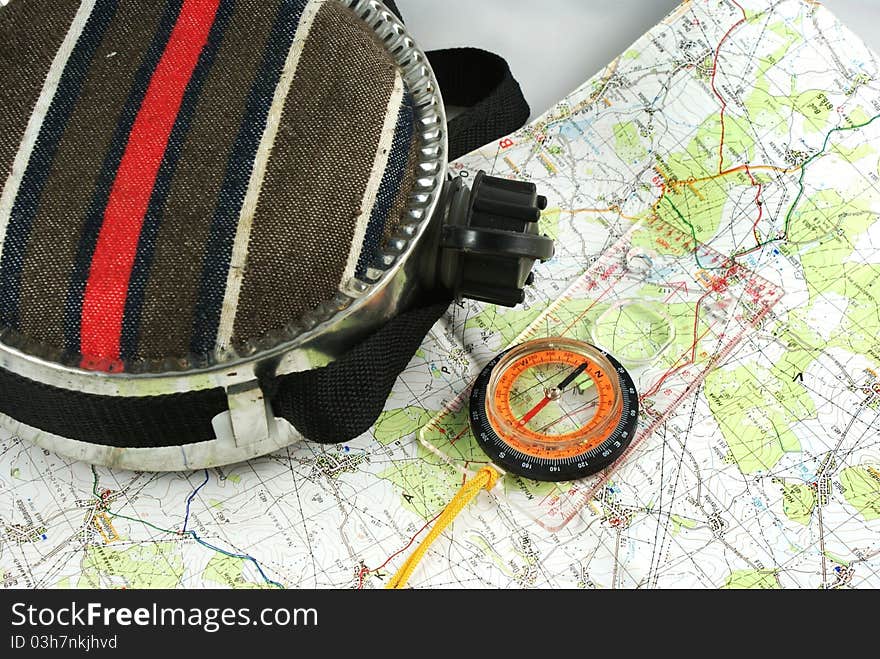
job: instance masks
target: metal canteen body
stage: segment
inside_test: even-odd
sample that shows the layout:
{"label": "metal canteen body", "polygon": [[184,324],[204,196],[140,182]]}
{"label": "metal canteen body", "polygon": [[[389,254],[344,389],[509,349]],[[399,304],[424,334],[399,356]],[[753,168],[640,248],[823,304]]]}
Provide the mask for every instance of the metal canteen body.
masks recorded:
{"label": "metal canteen body", "polygon": [[334,296],[291,323],[283,331],[205,360],[169,359],[158,368],[117,372],[85,369],[78,364],[43,357],[0,335],[0,368],[16,377],[76,396],[149,400],[210,391],[225,391],[226,410],[212,417],[213,439],[177,445],[136,447],[107,445],[44,430],[2,413],[0,424],[18,436],[65,456],[114,467],[150,471],[184,470],[238,462],[272,452],[305,438],[289,421],[276,415],[267,392],[278,377],[319,369],[337,361],[367,337],[420,300],[441,294],[451,299],[464,296],[510,306],[521,302],[534,262],[552,257],[553,241],[538,235],[538,220],[546,202],[533,185],[478,175],[471,189],[448,173],[447,123],[437,81],[427,59],[397,19],[378,0],[338,0],[368,25],[398,67],[413,103],[418,144],[416,173],[402,219],[365,275],[344,281]]}

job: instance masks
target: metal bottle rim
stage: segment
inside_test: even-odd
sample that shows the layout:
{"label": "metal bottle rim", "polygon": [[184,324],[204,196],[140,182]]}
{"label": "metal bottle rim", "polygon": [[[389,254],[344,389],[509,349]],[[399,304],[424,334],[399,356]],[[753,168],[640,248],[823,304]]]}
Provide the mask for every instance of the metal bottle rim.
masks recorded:
{"label": "metal bottle rim", "polygon": [[[99,395],[122,396],[161,395],[224,387],[254,380],[260,365],[280,361],[283,356],[299,349],[331,327],[360,311],[374,295],[392,282],[424,234],[440,200],[448,165],[447,158],[448,147],[445,111],[438,84],[426,56],[397,17],[380,0],[336,0],[351,10],[372,30],[398,65],[404,82],[414,101],[419,144],[416,180],[399,228],[389,241],[379,259],[385,269],[371,268],[366,278],[344,282],[332,300],[323,303],[288,326],[276,344],[263,348],[251,344],[244,350],[217,355],[206,365],[193,366],[187,359],[163,363],[164,369],[139,373],[93,371],[44,359],[0,342],[0,368],[29,379],[54,387]],[[276,371],[279,376],[296,370],[287,363],[287,367]]]}

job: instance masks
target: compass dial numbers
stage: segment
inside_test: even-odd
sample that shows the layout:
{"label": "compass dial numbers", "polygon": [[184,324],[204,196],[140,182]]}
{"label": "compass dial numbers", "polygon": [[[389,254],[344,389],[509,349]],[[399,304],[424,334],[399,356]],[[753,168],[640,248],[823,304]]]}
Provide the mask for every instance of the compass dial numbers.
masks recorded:
{"label": "compass dial numbers", "polygon": [[569,339],[556,338],[534,340],[515,347],[496,357],[477,378],[471,396],[470,420],[472,429],[481,446],[494,462],[506,470],[537,480],[555,481],[581,478],[599,470],[621,455],[632,438],[637,420],[638,398],[633,382],[626,370],[611,356],[592,345]]}

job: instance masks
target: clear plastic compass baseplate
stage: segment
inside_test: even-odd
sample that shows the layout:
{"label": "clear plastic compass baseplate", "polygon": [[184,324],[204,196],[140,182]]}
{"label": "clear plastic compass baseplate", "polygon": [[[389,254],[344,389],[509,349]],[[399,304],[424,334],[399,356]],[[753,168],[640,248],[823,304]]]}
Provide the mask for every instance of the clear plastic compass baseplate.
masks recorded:
{"label": "clear plastic compass baseplate", "polygon": [[589,505],[593,514],[601,513],[601,497],[619,469],[635,469],[639,458],[662,446],[663,432],[657,432],[682,403],[691,397],[709,373],[723,362],[750,333],[765,321],[784,291],[743,265],[702,244],[688,234],[656,217],[633,224],[580,275],[559,298],[548,305],[516,339],[495,347],[481,340],[478,328],[466,329],[460,338],[469,349],[470,371],[458,394],[418,434],[423,446],[463,474],[471,475],[488,461],[470,432],[467,411],[470,388],[480,371],[497,353],[531,339],[560,336],[585,341],[607,351],[623,364],[634,380],[639,394],[640,413],[634,439],[620,458],[602,472],[581,480],[557,483],[537,482],[505,472],[493,495],[502,496],[549,531],[560,531]]}

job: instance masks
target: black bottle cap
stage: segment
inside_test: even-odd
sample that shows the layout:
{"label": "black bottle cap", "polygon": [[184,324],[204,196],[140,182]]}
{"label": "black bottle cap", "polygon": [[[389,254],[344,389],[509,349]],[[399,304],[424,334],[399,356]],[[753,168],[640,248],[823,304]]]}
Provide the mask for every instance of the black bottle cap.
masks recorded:
{"label": "black bottle cap", "polygon": [[441,230],[439,273],[441,283],[459,298],[464,297],[505,306],[514,306],[524,301],[524,287],[534,281],[532,271],[535,261],[546,261],[554,255],[553,240],[539,234],[539,222],[542,210],[546,209],[548,199],[538,194],[535,184],[493,177],[479,171],[469,192],[460,179],[453,181],[452,207]]}

